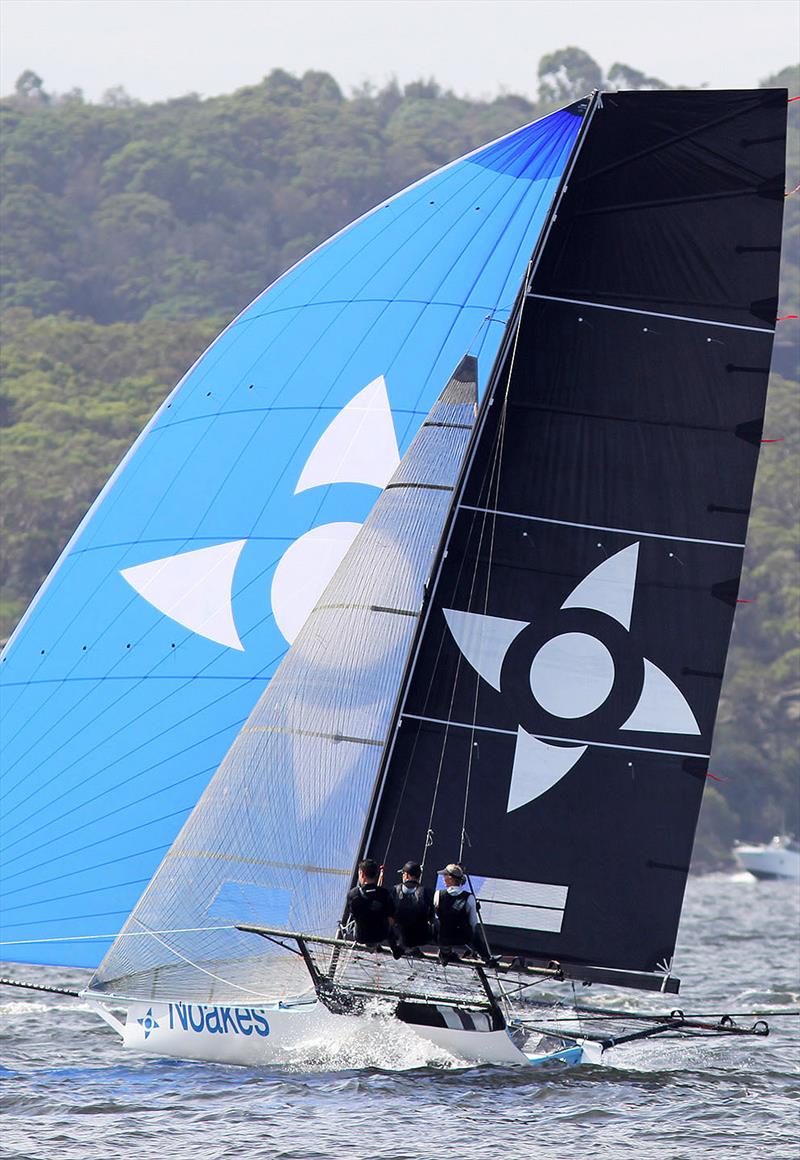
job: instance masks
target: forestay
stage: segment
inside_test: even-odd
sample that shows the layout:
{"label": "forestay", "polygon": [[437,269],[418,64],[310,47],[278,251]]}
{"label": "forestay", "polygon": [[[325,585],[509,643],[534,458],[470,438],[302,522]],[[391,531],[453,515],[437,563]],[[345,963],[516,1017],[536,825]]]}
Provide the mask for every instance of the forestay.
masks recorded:
{"label": "forestay", "polygon": [[520,309],[519,330],[492,382],[424,625],[366,852],[390,865],[424,855],[427,872],[461,858],[469,868],[493,949],[550,960],[649,972],[667,968],[673,952],[736,601],[762,425],[775,317],[784,180],[785,91],[604,93],[587,116],[592,119]]}
{"label": "forestay", "polygon": [[92,989],[136,998],[234,1002],[247,996],[280,997],[308,986],[304,969],[291,973],[296,961],[276,946],[235,930],[234,923],[252,921],[324,935],[335,931],[351,880],[354,860],[430,571],[476,414],[477,362],[466,356],[432,410],[296,640],[92,982]]}

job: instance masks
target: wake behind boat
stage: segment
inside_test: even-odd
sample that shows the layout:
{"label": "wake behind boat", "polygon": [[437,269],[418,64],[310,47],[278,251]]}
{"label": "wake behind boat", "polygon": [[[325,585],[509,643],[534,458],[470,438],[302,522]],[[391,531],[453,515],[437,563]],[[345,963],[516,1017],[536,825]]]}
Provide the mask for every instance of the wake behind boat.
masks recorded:
{"label": "wake behind boat", "polygon": [[[85,995],[130,1048],[162,1055],[248,1064],[290,1057],[300,1041],[383,1014],[459,1059],[505,1063],[575,1062],[651,1034],[765,1033],[765,1024],[688,1018],[674,1008],[622,1027],[578,1036],[529,1013],[531,985],[598,984],[676,995],[680,984],[670,971],[736,601],[761,432],[777,303],[787,93],[785,91],[598,93],[433,175],[316,251],[263,296],[251,326],[223,336],[149,427],[77,534],[8,649],[4,671],[15,721],[7,790],[13,809],[2,957],[98,967]],[[269,455],[268,407],[252,403],[260,323],[279,300],[262,370],[276,396],[311,378],[319,406],[367,351],[372,381],[319,429],[294,493],[379,482],[384,490],[360,527],[337,527],[336,569],[307,616],[296,598],[315,559],[290,546],[273,574],[273,609],[292,644],[266,687],[258,631],[239,632],[233,576],[251,600],[262,574],[244,563],[246,511],[261,491],[252,440]],[[487,951],[485,957],[393,956],[338,937],[356,866],[366,857],[390,869],[415,857],[425,870],[465,861]],[[150,542],[165,499],[154,465],[165,447],[191,478],[173,480],[182,520],[191,491],[209,485],[202,532],[171,524],[172,557],[132,562],[130,544]],[[515,299],[485,370],[486,334],[498,321],[483,305],[470,338],[461,329],[477,285],[497,296],[515,268]],[[396,368],[406,397],[429,400],[400,459],[385,402]],[[213,777],[177,834],[161,792],[196,780],[208,759]],[[110,946],[107,932],[120,902],[166,837],[169,849]],[[534,185],[537,232],[521,259],[504,236]],[[138,645],[120,660],[117,623],[135,609]],[[466,243],[487,205],[495,197],[492,245]],[[185,670],[175,674],[175,623],[192,632]],[[299,314],[307,321],[302,358],[281,331]],[[81,722],[66,750],[49,735],[65,719]],[[210,412],[204,375],[229,392]],[[402,306],[386,331],[376,301]],[[423,271],[427,286],[413,302],[403,288]],[[73,680],[85,652],[97,667]],[[444,219],[431,210],[446,188]]]}

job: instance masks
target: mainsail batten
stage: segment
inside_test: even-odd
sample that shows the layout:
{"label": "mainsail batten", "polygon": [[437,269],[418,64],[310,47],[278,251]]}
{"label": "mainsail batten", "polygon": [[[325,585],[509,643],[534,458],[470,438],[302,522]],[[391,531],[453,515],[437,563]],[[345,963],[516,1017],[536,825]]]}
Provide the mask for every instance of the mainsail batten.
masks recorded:
{"label": "mainsail batten", "polygon": [[[373,822],[367,852],[381,861],[419,857],[431,868],[463,857],[475,879],[507,883],[564,887],[563,913],[526,924],[512,922],[513,898],[495,894],[484,918],[494,950],[645,973],[667,968],[672,956],[735,604],[760,435],[775,314],[782,204],[785,93],[604,93],[528,286],[516,341],[497,370],[453,516]],[[586,594],[601,565],[636,551],[636,566],[622,595]],[[509,622],[519,625],[499,659],[475,646]],[[453,617],[481,621],[485,628],[460,644]]]}

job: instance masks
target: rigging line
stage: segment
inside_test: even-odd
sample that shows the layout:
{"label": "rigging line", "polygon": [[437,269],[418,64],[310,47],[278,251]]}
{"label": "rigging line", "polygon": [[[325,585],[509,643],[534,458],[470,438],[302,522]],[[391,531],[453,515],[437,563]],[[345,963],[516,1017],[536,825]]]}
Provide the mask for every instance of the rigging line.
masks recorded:
{"label": "rigging line", "polygon": [[230,925],[222,926],[179,928],[158,931],[127,931],[123,930],[112,933],[104,934],[77,935],[18,940],[6,940],[0,941],[2,947],[33,944],[70,943],[74,942],[100,940],[115,940],[127,937],[145,937],[145,935],[168,934],[201,933],[208,931],[215,931],[236,930],[236,926]]}
{"label": "rigging line", "polygon": [[[410,774],[414,764],[421,734],[418,730],[413,741],[410,755],[405,767],[402,784],[395,809],[392,824],[383,857],[384,863],[387,858],[399,819],[400,811],[404,802]],[[441,634],[432,671],[437,672],[446,640],[446,634]],[[429,825],[420,862],[421,867],[424,871],[426,855],[430,844],[427,837],[432,831]],[[457,584],[460,583],[466,564],[466,559],[462,556],[457,575]],[[434,690],[431,684],[426,694],[423,704],[423,708],[427,708]],[[460,662],[460,656],[457,662],[457,676],[459,670]],[[430,580],[431,585],[435,582],[432,574]],[[477,423],[477,416],[473,423],[473,430]],[[404,694],[403,703],[408,698]],[[402,720],[402,712],[398,720]],[[429,598],[433,595],[430,591]]]}
{"label": "rigging line", "polygon": [[[495,435],[493,452],[489,470],[488,492],[491,497],[493,487],[499,496],[499,484],[505,428],[504,421],[507,411],[507,402],[511,373],[518,343],[521,320],[524,303],[524,299],[513,341],[511,357],[506,375],[506,384],[501,413],[498,423],[500,435]],[[484,600],[484,613],[488,605],[488,599],[496,522],[496,516],[492,515],[488,520],[485,512],[481,519],[477,548],[475,553],[468,599],[468,607],[472,607],[480,567],[481,553],[488,521],[491,525],[489,553]],[[475,742],[472,730],[469,747],[459,850],[459,863],[463,856],[467,812]],[[439,769],[432,799],[428,830],[432,830],[434,812],[436,808],[446,745],[449,738],[449,729],[445,725],[440,754]],[[457,685],[462,665],[460,649],[456,667],[456,678],[453,683],[448,711],[448,720],[452,718]],[[473,723],[477,718],[477,704],[480,688],[480,676],[476,678],[473,705]],[[526,286],[531,266],[529,261],[522,284]],[[488,399],[488,406],[492,406],[496,393],[494,397]]]}
{"label": "rigging line", "polygon": [[[508,404],[511,381],[513,375],[524,311],[523,300],[507,370],[501,413],[498,419],[498,428],[495,438],[495,449],[487,494],[493,510],[490,519],[490,532],[485,584],[483,598],[483,614],[487,615],[495,544],[500,487],[508,413]],[[475,745],[475,725],[477,721],[477,706],[480,690],[480,676],[477,677],[473,699],[472,719],[465,786],[459,854],[459,863],[463,855]],[[473,590],[480,566],[480,557],[486,517],[476,553],[473,575]],[[531,263],[529,263],[524,284],[529,280]],[[468,606],[472,607],[472,589]],[[492,490],[495,496],[492,502]]]}
{"label": "rigging line", "polygon": [[[593,116],[597,101],[595,97],[582,121],[578,132],[569,143],[565,164],[562,168],[558,185],[554,193],[550,196],[544,222],[540,230],[527,266],[525,277],[519,285],[515,298],[515,303],[520,302],[520,315],[524,301],[524,295],[529,285],[531,268],[540,255],[544,239],[548,236],[552,221],[552,216],[554,209],[562,197],[568,180],[576,161],[579,144]],[[401,792],[396,809],[391,832],[392,837],[398,820],[401,806],[404,799],[411,767],[411,761],[416,753],[420,734],[418,732],[413,742],[411,758],[407,764]],[[433,671],[438,667],[445,641],[445,635],[441,635]],[[458,576],[459,582],[467,561],[463,557],[459,567]],[[424,860],[427,853],[428,846],[427,841],[423,851],[421,863],[424,869]],[[427,707],[433,689],[429,689],[423,707]],[[434,793],[434,807],[439,784],[439,775],[437,775],[437,781]],[[501,343],[499,357],[505,358],[506,352]],[[457,660],[456,677],[460,669],[461,661],[460,653]],[[463,500],[463,480],[461,480],[460,496]],[[429,823],[427,833],[432,834],[432,825]],[[476,428],[480,419],[480,415],[476,421]],[[451,529],[454,513],[451,517]],[[390,760],[393,746],[389,753]],[[452,703],[449,711],[452,713]],[[494,364],[497,365],[497,358]],[[441,569],[441,562],[439,568]]]}
{"label": "rigging line", "polygon": [[[263,992],[259,992],[243,986],[210,971],[196,963],[170,945],[167,941],[159,937],[158,933],[149,928],[138,918],[134,920],[141,925],[146,933],[151,936],[170,953],[174,955],[177,959],[211,978],[246,994],[258,996],[263,999]],[[223,929],[237,929],[228,927]],[[130,932],[140,934],[142,932]]]}
{"label": "rigging line", "polygon": [[[564,134],[560,139],[561,150],[558,157],[562,157],[566,150],[566,167],[562,167],[561,175],[556,193],[550,195],[547,207],[547,213],[550,213],[558,195],[564,184],[564,175],[569,164],[570,158],[573,154],[577,138],[570,135]],[[406,766],[401,789],[396,806],[388,843],[391,843],[399,817],[400,810],[404,800],[412,764],[416,754],[420,736],[418,732],[413,741],[411,754]],[[445,636],[441,635],[434,664],[434,672],[438,666],[445,643]],[[407,699],[407,687],[400,692],[402,703],[398,710],[398,724],[402,719],[402,705]],[[515,296],[514,307],[521,301],[521,288],[526,282],[521,282]],[[414,655],[411,661],[411,669],[413,670],[419,650],[419,639],[418,637]],[[365,841],[370,842],[374,828],[374,817],[372,827],[365,833]],[[467,562],[462,558],[457,577],[459,581]],[[432,688],[428,688],[423,707],[427,707],[429,700],[432,695]],[[388,751],[387,766],[391,759],[395,748],[392,742]],[[506,349],[501,338],[500,349],[502,358],[505,358]],[[426,842],[422,857],[421,864],[424,868],[424,860],[428,847]],[[541,190],[537,203],[537,209],[544,196],[544,190]],[[517,248],[517,254],[524,243],[524,237]],[[570,139],[565,150],[564,142],[568,135]],[[450,526],[452,526],[453,513],[449,515]],[[541,238],[542,230],[546,227],[542,226],[537,237]],[[431,584],[435,583],[436,577],[431,575]],[[476,419],[476,429],[480,419],[480,413]],[[456,666],[460,666],[461,660],[460,655]],[[539,245],[538,240],[534,248],[534,253]],[[384,862],[388,853],[388,846],[384,856]],[[545,226],[547,221],[547,214],[545,214]],[[441,570],[441,561],[437,567]],[[430,825],[427,833],[431,833]],[[528,264],[529,268],[531,264],[532,258]],[[446,540],[449,542],[449,532]],[[499,361],[496,358],[494,365]],[[505,286],[502,292],[505,293]],[[555,176],[551,173],[550,177]],[[458,481],[461,482],[461,476]]]}
{"label": "rigging line", "polygon": [[[462,656],[459,650],[459,655],[457,659],[455,678],[451,687],[449,707],[441,744],[437,774],[432,800],[427,830],[432,833],[434,815],[437,805],[446,748],[449,737],[449,729],[447,723],[452,716],[458,682],[462,666]],[[480,553],[487,521],[487,516],[483,515],[480,521],[480,529],[476,559],[472,574],[469,599],[471,603],[479,567]],[[461,837],[459,859],[463,853],[463,838],[464,828],[462,823],[462,833]],[[472,744],[470,745],[470,755],[468,759],[468,777],[471,767]],[[492,464],[490,480],[495,470],[497,451]],[[426,847],[421,864],[424,869],[424,858],[427,851]],[[477,699],[478,682],[476,682],[476,697]]]}

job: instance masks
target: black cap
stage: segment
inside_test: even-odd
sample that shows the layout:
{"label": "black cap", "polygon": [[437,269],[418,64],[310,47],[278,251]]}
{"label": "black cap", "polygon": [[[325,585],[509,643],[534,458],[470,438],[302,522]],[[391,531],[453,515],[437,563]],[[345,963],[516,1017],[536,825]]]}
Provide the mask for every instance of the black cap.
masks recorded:
{"label": "black cap", "polygon": [[411,877],[418,879],[421,878],[422,873],[422,869],[419,863],[410,860],[406,862],[402,868],[397,872],[403,874],[407,874]]}

